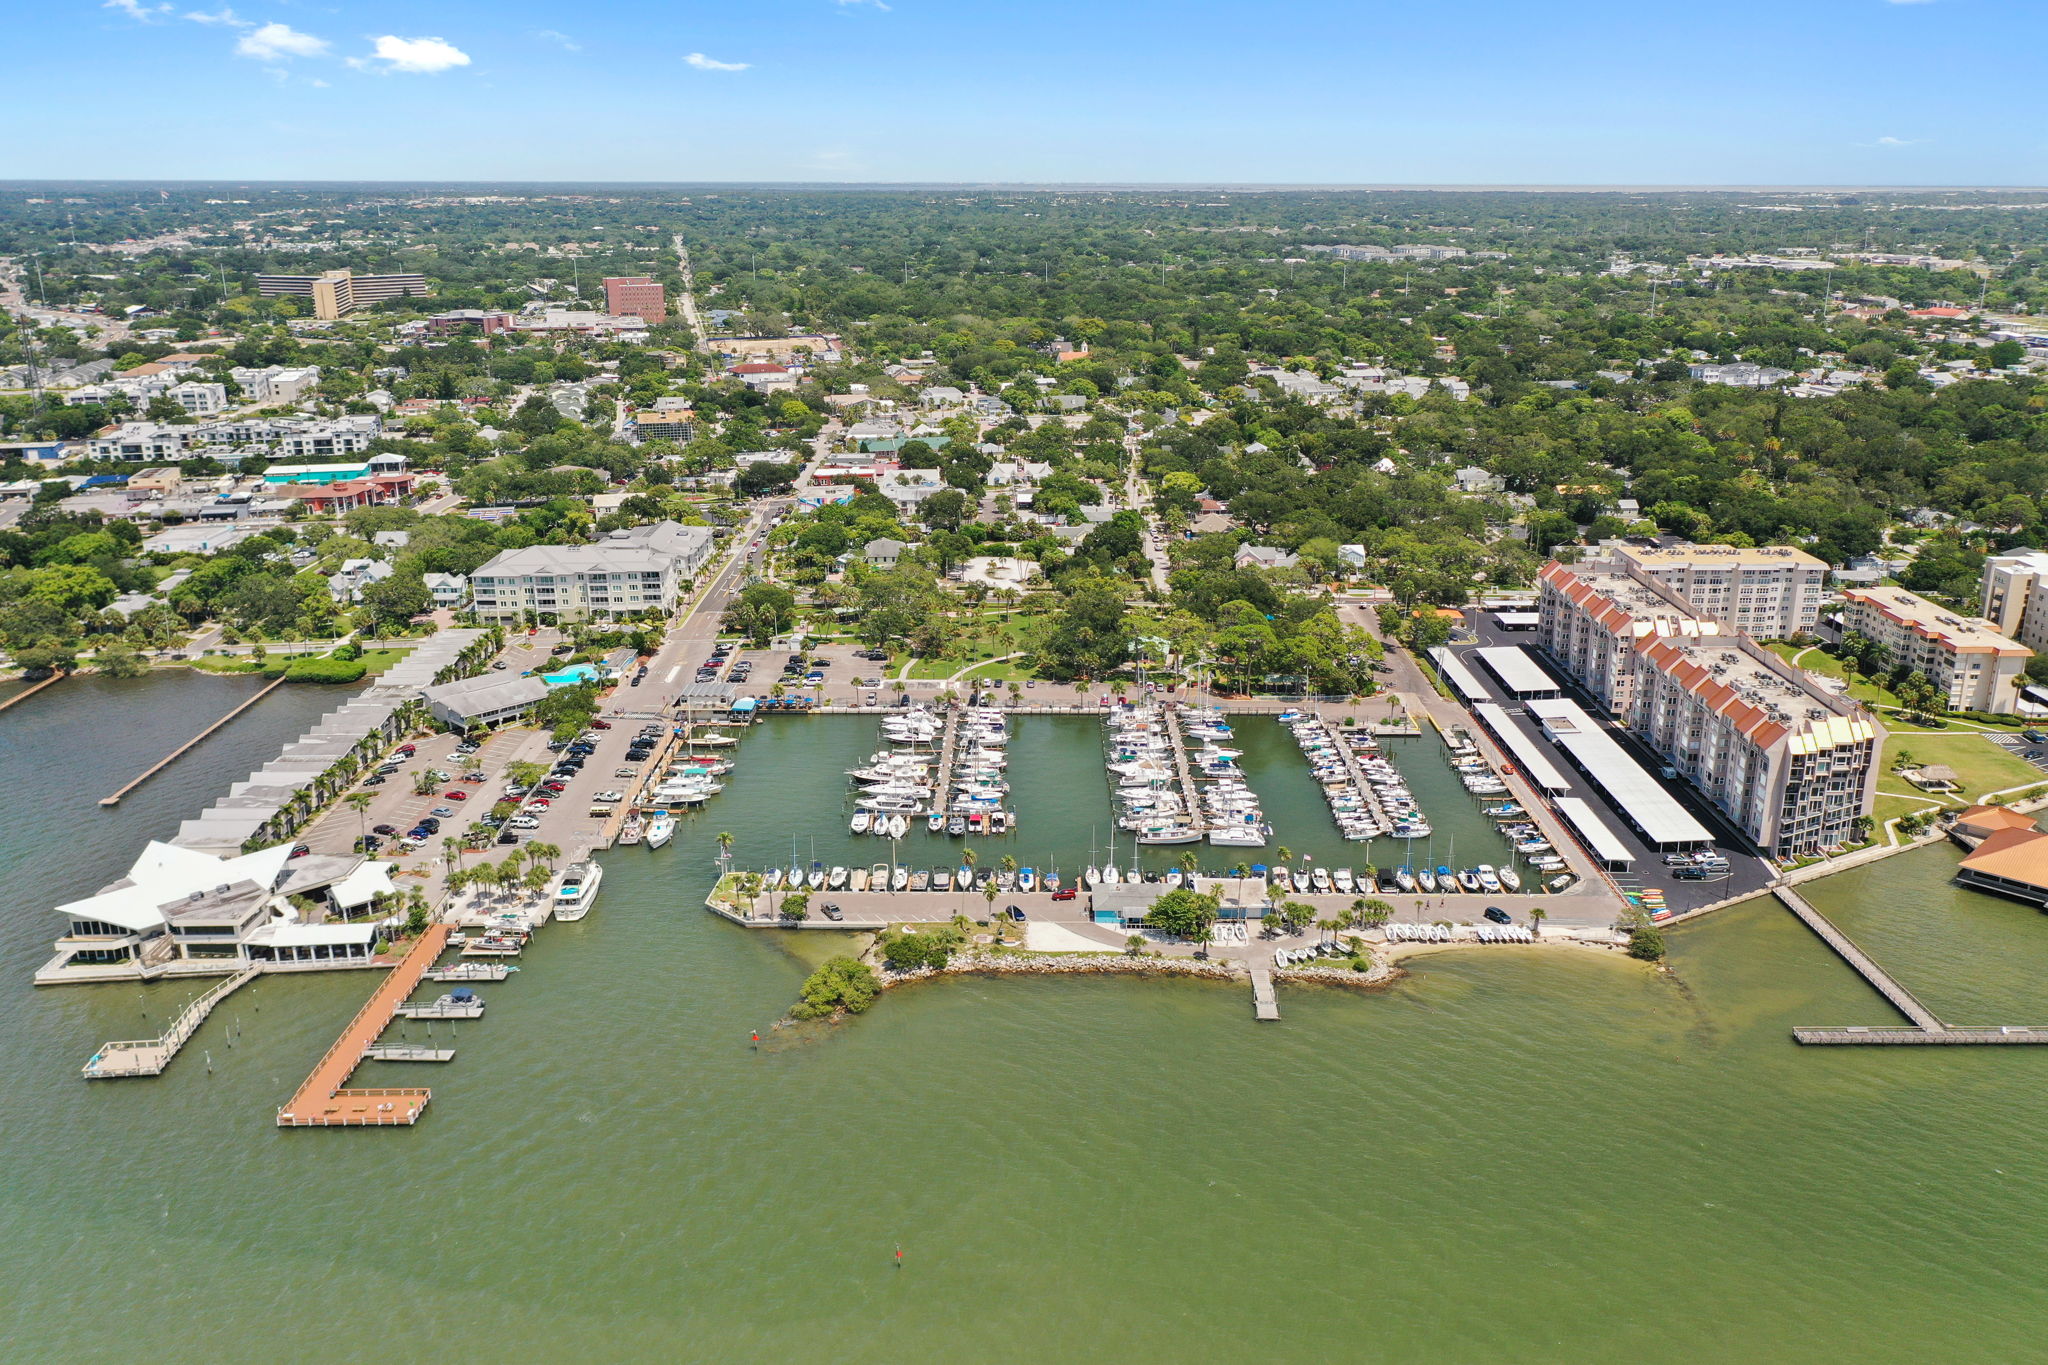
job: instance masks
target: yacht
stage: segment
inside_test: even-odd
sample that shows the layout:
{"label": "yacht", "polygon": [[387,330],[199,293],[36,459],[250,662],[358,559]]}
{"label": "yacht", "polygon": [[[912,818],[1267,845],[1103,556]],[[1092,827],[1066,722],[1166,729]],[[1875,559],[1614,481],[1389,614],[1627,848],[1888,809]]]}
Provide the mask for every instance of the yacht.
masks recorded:
{"label": "yacht", "polygon": [[1474,870],[1480,889],[1487,894],[1500,894],[1502,883],[1493,866],[1481,864]]}
{"label": "yacht", "polygon": [[556,892],[554,907],[554,918],[572,922],[581,919],[589,912],[602,879],[602,868],[594,862],[577,862],[569,865],[563,873]]}
{"label": "yacht", "polygon": [[945,830],[947,818],[942,811],[934,811],[927,816],[927,830],[932,833],[941,833]]}
{"label": "yacht", "polygon": [[673,838],[676,824],[674,816],[664,811],[655,814],[648,822],[645,833],[645,841],[650,848],[661,848]]}
{"label": "yacht", "polygon": [[894,892],[901,892],[908,889],[911,881],[911,871],[906,867],[898,865],[889,876],[889,889]]}
{"label": "yacht", "polygon": [[851,833],[858,835],[867,833],[870,829],[873,817],[867,810],[856,811],[851,819],[850,826]]}

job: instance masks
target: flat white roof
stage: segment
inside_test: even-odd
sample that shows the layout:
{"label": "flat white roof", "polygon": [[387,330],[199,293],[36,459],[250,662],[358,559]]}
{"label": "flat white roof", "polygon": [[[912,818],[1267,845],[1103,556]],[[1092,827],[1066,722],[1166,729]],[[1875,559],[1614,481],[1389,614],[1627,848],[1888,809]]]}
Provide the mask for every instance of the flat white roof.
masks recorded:
{"label": "flat white roof", "polygon": [[1584,799],[1575,797],[1559,797],[1553,804],[1581,836],[1599,861],[1609,863],[1632,863],[1636,857]]}
{"label": "flat white roof", "polygon": [[1540,625],[1541,618],[1540,611],[1516,608],[1497,610],[1492,613],[1498,624],[1504,628],[1532,628]]}
{"label": "flat white roof", "polygon": [[1481,703],[1472,705],[1473,712],[1515,756],[1526,776],[1539,787],[1553,794],[1569,791],[1570,781],[1549,758],[1538,744],[1508,718],[1503,707],[1494,703]]}
{"label": "flat white roof", "polygon": [[1429,654],[1439,671],[1470,704],[1490,699],[1490,693],[1450,650],[1439,645],[1430,649]]}
{"label": "flat white roof", "polygon": [[1623,810],[1650,843],[1657,845],[1710,842],[1713,834],[1676,801],[1657,778],[1634,759],[1575,702],[1563,700],[1531,700],[1526,708],[1541,719],[1554,742],[1571,754],[1581,769]]}
{"label": "flat white roof", "polygon": [[1491,646],[1473,651],[1503,683],[1512,697],[1521,697],[1540,692],[1562,692],[1562,686],[1522,646]]}

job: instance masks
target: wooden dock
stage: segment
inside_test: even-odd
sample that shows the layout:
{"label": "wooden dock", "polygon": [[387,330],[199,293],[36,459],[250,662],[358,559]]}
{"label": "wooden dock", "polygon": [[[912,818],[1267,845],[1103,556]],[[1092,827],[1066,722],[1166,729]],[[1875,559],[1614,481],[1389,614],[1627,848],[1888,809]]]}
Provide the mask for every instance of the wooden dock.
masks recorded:
{"label": "wooden dock", "polygon": [[1945,1027],[1939,1030],[1928,1030],[1915,1027],[1849,1027],[1838,1028],[1794,1028],[1794,1037],[1800,1044],[1811,1045],[2048,1045],[2048,1028],[2017,1027],[1969,1028]]}
{"label": "wooden dock", "polygon": [[102,1045],[81,1071],[86,1080],[159,1075],[219,1003],[260,973],[261,968],[249,967],[218,983],[190,1003],[177,1017],[166,1032],[156,1039],[107,1042]]}
{"label": "wooden dock", "polygon": [[502,963],[470,962],[434,967],[424,973],[424,979],[439,982],[461,983],[475,981],[503,981],[515,969]]}
{"label": "wooden dock", "polygon": [[455,1050],[451,1048],[442,1049],[397,1045],[378,1045],[367,1048],[361,1056],[364,1061],[443,1063],[455,1060]]}
{"label": "wooden dock", "polygon": [[272,682],[111,795],[101,799],[99,803],[102,807],[112,807],[130,792],[164,769],[260,701],[286,681],[281,676]]}
{"label": "wooden dock", "polygon": [[0,711],[3,711],[23,701],[40,691],[60,681],[68,675],[62,672],[56,672],[50,677],[34,684],[13,696],[0,702]]}
{"label": "wooden dock", "polygon": [[416,1123],[432,1095],[425,1087],[344,1090],[348,1079],[394,1015],[444,949],[452,929],[443,923],[430,926],[354,1017],[287,1104],[276,1111],[279,1127],[398,1126]]}
{"label": "wooden dock", "polygon": [[1886,972],[1791,887],[1781,886],[1773,887],[1774,894],[1804,922],[1854,970],[1918,1027],[1931,1033],[1944,1032],[1946,1026],[1909,991]]}
{"label": "wooden dock", "polygon": [[393,1012],[395,1017],[414,1019],[466,1019],[483,1017],[484,1003],[481,999],[465,1002],[449,1003],[408,1001],[397,1006]]}
{"label": "wooden dock", "polygon": [[1263,964],[1251,964],[1249,968],[1254,998],[1255,1016],[1260,1021],[1278,1020],[1280,1016],[1271,969]]}
{"label": "wooden dock", "polygon": [[1183,803],[1182,820],[1205,833],[1213,827],[1202,808],[1188,756],[1188,745],[1183,727],[1183,720],[1178,707],[1166,707],[1161,709],[1174,766],[1176,785]]}

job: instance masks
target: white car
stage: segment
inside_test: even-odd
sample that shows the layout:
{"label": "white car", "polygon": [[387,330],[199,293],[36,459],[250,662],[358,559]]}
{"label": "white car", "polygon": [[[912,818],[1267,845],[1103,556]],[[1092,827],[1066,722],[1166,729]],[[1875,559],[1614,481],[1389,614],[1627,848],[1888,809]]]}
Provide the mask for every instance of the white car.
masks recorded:
{"label": "white car", "polygon": [[532,816],[518,815],[507,821],[507,827],[514,829],[534,829],[539,827],[540,821]]}
{"label": "white car", "polygon": [[615,802],[624,800],[624,793],[619,791],[605,791],[597,794],[593,799],[600,802]]}

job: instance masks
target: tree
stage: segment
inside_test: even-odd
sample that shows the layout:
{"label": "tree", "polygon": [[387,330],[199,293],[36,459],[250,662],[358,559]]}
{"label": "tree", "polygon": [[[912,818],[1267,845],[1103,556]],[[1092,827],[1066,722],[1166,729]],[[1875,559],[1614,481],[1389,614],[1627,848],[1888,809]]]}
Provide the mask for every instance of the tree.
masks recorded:
{"label": "tree", "polygon": [[1159,897],[1146,912],[1146,924],[1179,939],[1193,939],[1208,930],[1218,917],[1221,902],[1215,895],[1199,893],[1185,888],[1176,888]]}
{"label": "tree", "polygon": [[926,968],[939,969],[945,967],[961,937],[957,930],[935,929],[921,932],[906,932],[889,937],[882,944],[883,960],[891,972],[904,973]]}
{"label": "tree", "polygon": [[430,612],[434,606],[432,596],[418,572],[397,572],[386,578],[366,584],[360,591],[361,604],[379,626],[393,627],[405,624],[412,618]]}
{"label": "tree", "polygon": [[967,519],[973,507],[966,495],[956,488],[945,488],[926,497],[919,506],[918,515],[926,526],[935,530],[956,531]]}
{"label": "tree", "polygon": [[101,672],[112,678],[133,678],[143,676],[151,670],[148,662],[135,650],[123,645],[115,645],[100,649],[94,661]]}
{"label": "tree", "polygon": [[778,908],[779,913],[783,918],[800,923],[808,918],[809,891],[805,890],[797,890],[784,895]]}
{"label": "tree", "polygon": [[1666,955],[1666,944],[1660,929],[1652,923],[1642,922],[1631,927],[1627,951],[1630,956],[1645,961],[1660,961]]}
{"label": "tree", "polygon": [[371,795],[363,792],[356,792],[346,798],[345,804],[356,812],[359,818],[359,834],[358,847],[360,848],[367,837],[366,815],[374,801]]}
{"label": "tree", "polygon": [[1041,670],[1049,676],[1064,679],[1105,676],[1122,665],[1129,653],[1130,638],[1123,594],[1109,583],[1099,581],[1087,583],[1068,596],[1040,655]]}
{"label": "tree", "polygon": [[762,647],[773,637],[784,633],[795,625],[797,614],[796,596],[788,589],[772,583],[756,583],[746,586],[724,614],[723,621],[725,628],[743,633],[755,647]]}

